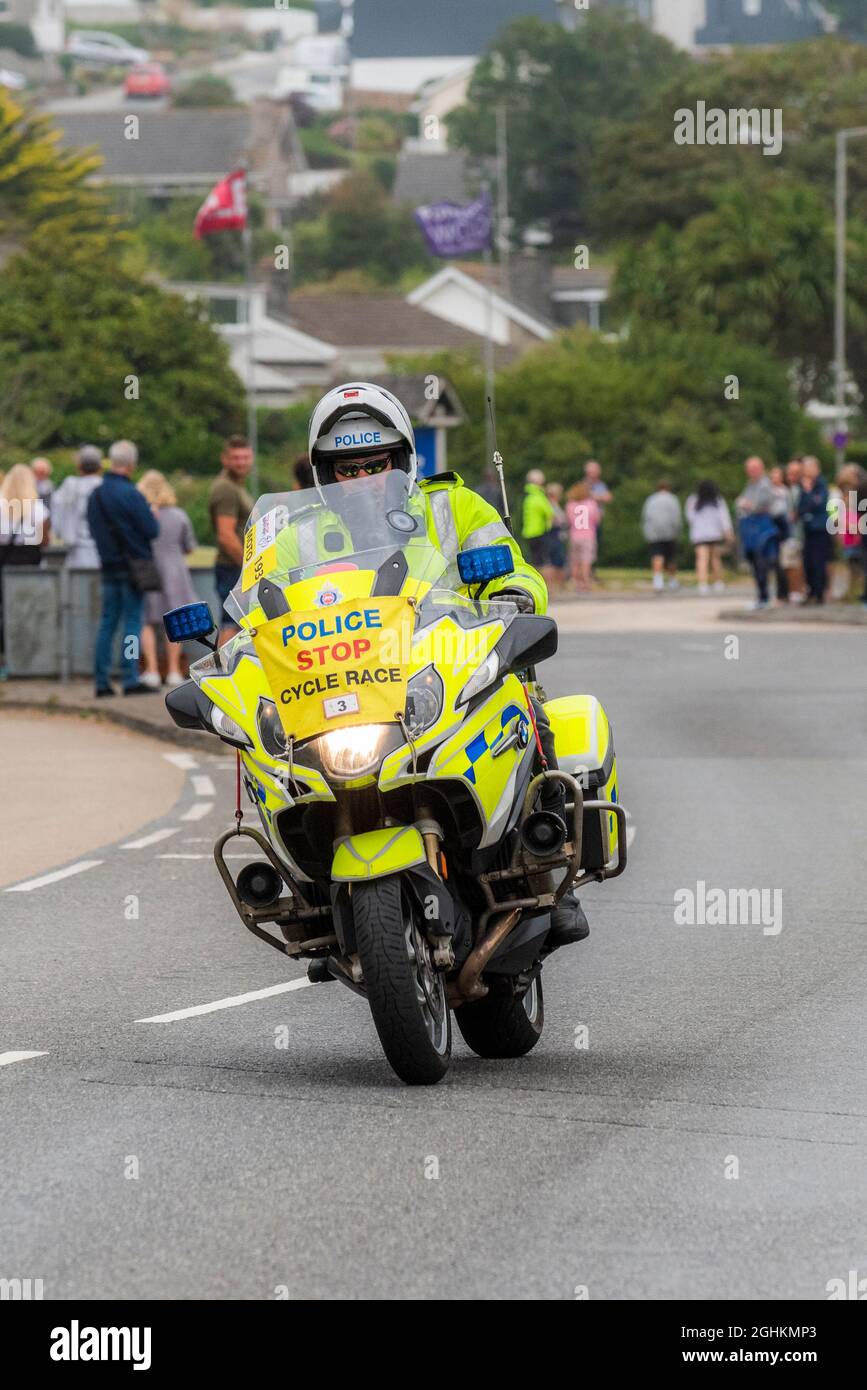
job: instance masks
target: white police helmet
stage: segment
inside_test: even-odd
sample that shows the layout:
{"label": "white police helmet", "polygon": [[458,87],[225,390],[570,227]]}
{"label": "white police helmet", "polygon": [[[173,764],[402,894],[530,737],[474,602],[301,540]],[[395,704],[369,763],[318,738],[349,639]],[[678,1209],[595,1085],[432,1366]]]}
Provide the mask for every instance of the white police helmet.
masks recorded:
{"label": "white police helmet", "polygon": [[312,413],[309,430],[309,457],[318,485],[334,482],[334,463],[342,456],[356,457],[388,451],[392,455],[393,466],[407,473],[412,483],[416,480],[417,466],[414,432],[410,418],[402,403],[389,391],[372,383],[354,382],[335,387],[320,400]]}

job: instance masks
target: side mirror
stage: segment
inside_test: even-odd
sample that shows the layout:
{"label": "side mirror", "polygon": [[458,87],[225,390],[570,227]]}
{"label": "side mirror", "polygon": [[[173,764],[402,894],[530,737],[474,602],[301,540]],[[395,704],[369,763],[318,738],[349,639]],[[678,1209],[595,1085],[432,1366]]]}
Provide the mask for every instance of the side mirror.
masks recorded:
{"label": "side mirror", "polygon": [[195,640],[203,642],[215,630],[216,626],[208,604],[204,602],[196,602],[168,611],[162,619],[167,639],[174,643]]}
{"label": "side mirror", "polygon": [[513,573],[515,567],[510,548],[506,543],[462,551],[457,556],[458,569],[463,584],[486,583],[494,579]]}

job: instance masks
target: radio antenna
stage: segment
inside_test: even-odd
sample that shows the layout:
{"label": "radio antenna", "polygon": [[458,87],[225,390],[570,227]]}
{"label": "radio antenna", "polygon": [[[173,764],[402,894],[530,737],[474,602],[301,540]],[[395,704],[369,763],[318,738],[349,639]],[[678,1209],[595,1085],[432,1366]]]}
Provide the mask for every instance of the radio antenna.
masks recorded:
{"label": "radio antenna", "polygon": [[504,465],[502,456],[497,448],[497,440],[496,419],[492,397],[488,394],[487,401],[491,421],[494,450],[493,455],[493,463],[499,478],[503,504],[505,523],[510,533],[514,534],[511,518],[508,496],[504,476]]}

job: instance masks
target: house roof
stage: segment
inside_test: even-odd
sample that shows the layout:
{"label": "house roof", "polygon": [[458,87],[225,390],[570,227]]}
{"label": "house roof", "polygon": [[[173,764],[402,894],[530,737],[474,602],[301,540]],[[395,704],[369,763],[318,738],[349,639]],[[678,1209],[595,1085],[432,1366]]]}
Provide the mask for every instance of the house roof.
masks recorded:
{"label": "house roof", "polygon": [[422,424],[432,423],[439,419],[452,420],[462,424],[466,413],[457,394],[449,379],[441,377],[438,382],[438,396],[432,400],[427,393],[427,384],[424,375],[396,374],[381,374],[377,374],[377,384],[398,397],[415,423]]}
{"label": "house roof", "polygon": [[554,266],[552,270],[552,292],[555,298],[558,294],[595,290],[609,290],[613,280],[613,272],[604,268],[584,270],[566,266]]}
{"label": "house roof", "polygon": [[696,43],[703,45],[749,44],[754,45],[777,44],[820,36],[828,30],[827,15],[814,0],[764,0],[758,14],[745,13],[744,0],[707,0],[707,17],[705,26],[696,33]]}
{"label": "house roof", "polygon": [[443,285],[450,282],[460,284],[462,280],[468,289],[481,300],[485,299],[484,285],[492,285],[494,305],[497,311],[541,339],[547,339],[559,330],[558,326],[545,314],[517,299],[514,294],[505,295],[500,290],[502,283],[502,272],[499,265],[489,267],[479,262],[455,262],[448,264],[412,291],[408,297],[409,303],[422,305],[425,299]]}
{"label": "house roof", "polygon": [[140,121],[138,139],[126,139],[125,122],[130,113],[123,110],[79,113],[59,112],[53,116],[63,145],[85,147],[96,146],[104,161],[98,177],[111,182],[128,180],[207,181],[221,177],[244,162],[252,136],[250,113],[243,109],[167,109],[135,113]]}
{"label": "house roof", "polygon": [[[479,349],[484,341],[480,336],[447,321],[397,295],[385,293],[379,294],[360,294],[308,295],[297,293],[288,296],[287,320],[307,335],[338,347],[410,352],[422,350]],[[509,361],[516,355],[513,349],[497,348],[496,355],[503,361]]]}
{"label": "house roof", "polygon": [[515,18],[534,16],[551,21],[558,19],[558,0],[474,0],[438,0],[433,4],[428,0],[354,0],[354,31],[351,41],[353,58],[381,57],[459,56],[478,55],[485,51],[503,28]]}

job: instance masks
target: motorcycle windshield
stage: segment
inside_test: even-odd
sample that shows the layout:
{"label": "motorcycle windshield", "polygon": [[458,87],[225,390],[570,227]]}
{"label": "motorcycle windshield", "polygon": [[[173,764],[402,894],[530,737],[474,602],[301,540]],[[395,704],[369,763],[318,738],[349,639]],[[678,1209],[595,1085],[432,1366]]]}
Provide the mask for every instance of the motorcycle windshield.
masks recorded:
{"label": "motorcycle windshield", "polygon": [[[233,675],[242,657],[251,657],[261,670],[269,694],[257,688],[257,694],[276,703],[285,734],[300,743],[332,728],[399,722],[407,705],[408,683],[415,671],[433,667],[465,683],[518,613],[509,600],[484,600],[456,591],[461,582],[454,561],[450,562],[429,534],[426,498],[401,472],[295,492],[263,496],[255,506],[246,532],[242,576],[225,605],[242,628],[221,650],[190,667],[195,681]],[[241,703],[253,707],[246,695]]]}
{"label": "motorcycle windshield", "polygon": [[[403,472],[392,472],[293,492],[268,494],[260,498],[252,511],[244,537],[244,557],[240,581],[228,597],[226,609],[242,627],[250,625],[250,616],[258,612],[272,617],[276,600],[274,588],[282,591],[311,579],[322,579],[322,592],[312,594],[312,604],[325,607],[339,601],[342,575],[375,574],[391,561],[393,586],[386,592],[400,593],[396,580],[405,572],[404,583],[419,596],[442,581],[449,567],[446,559],[427,533],[425,497]],[[380,592],[388,581],[384,576],[380,581]]]}

